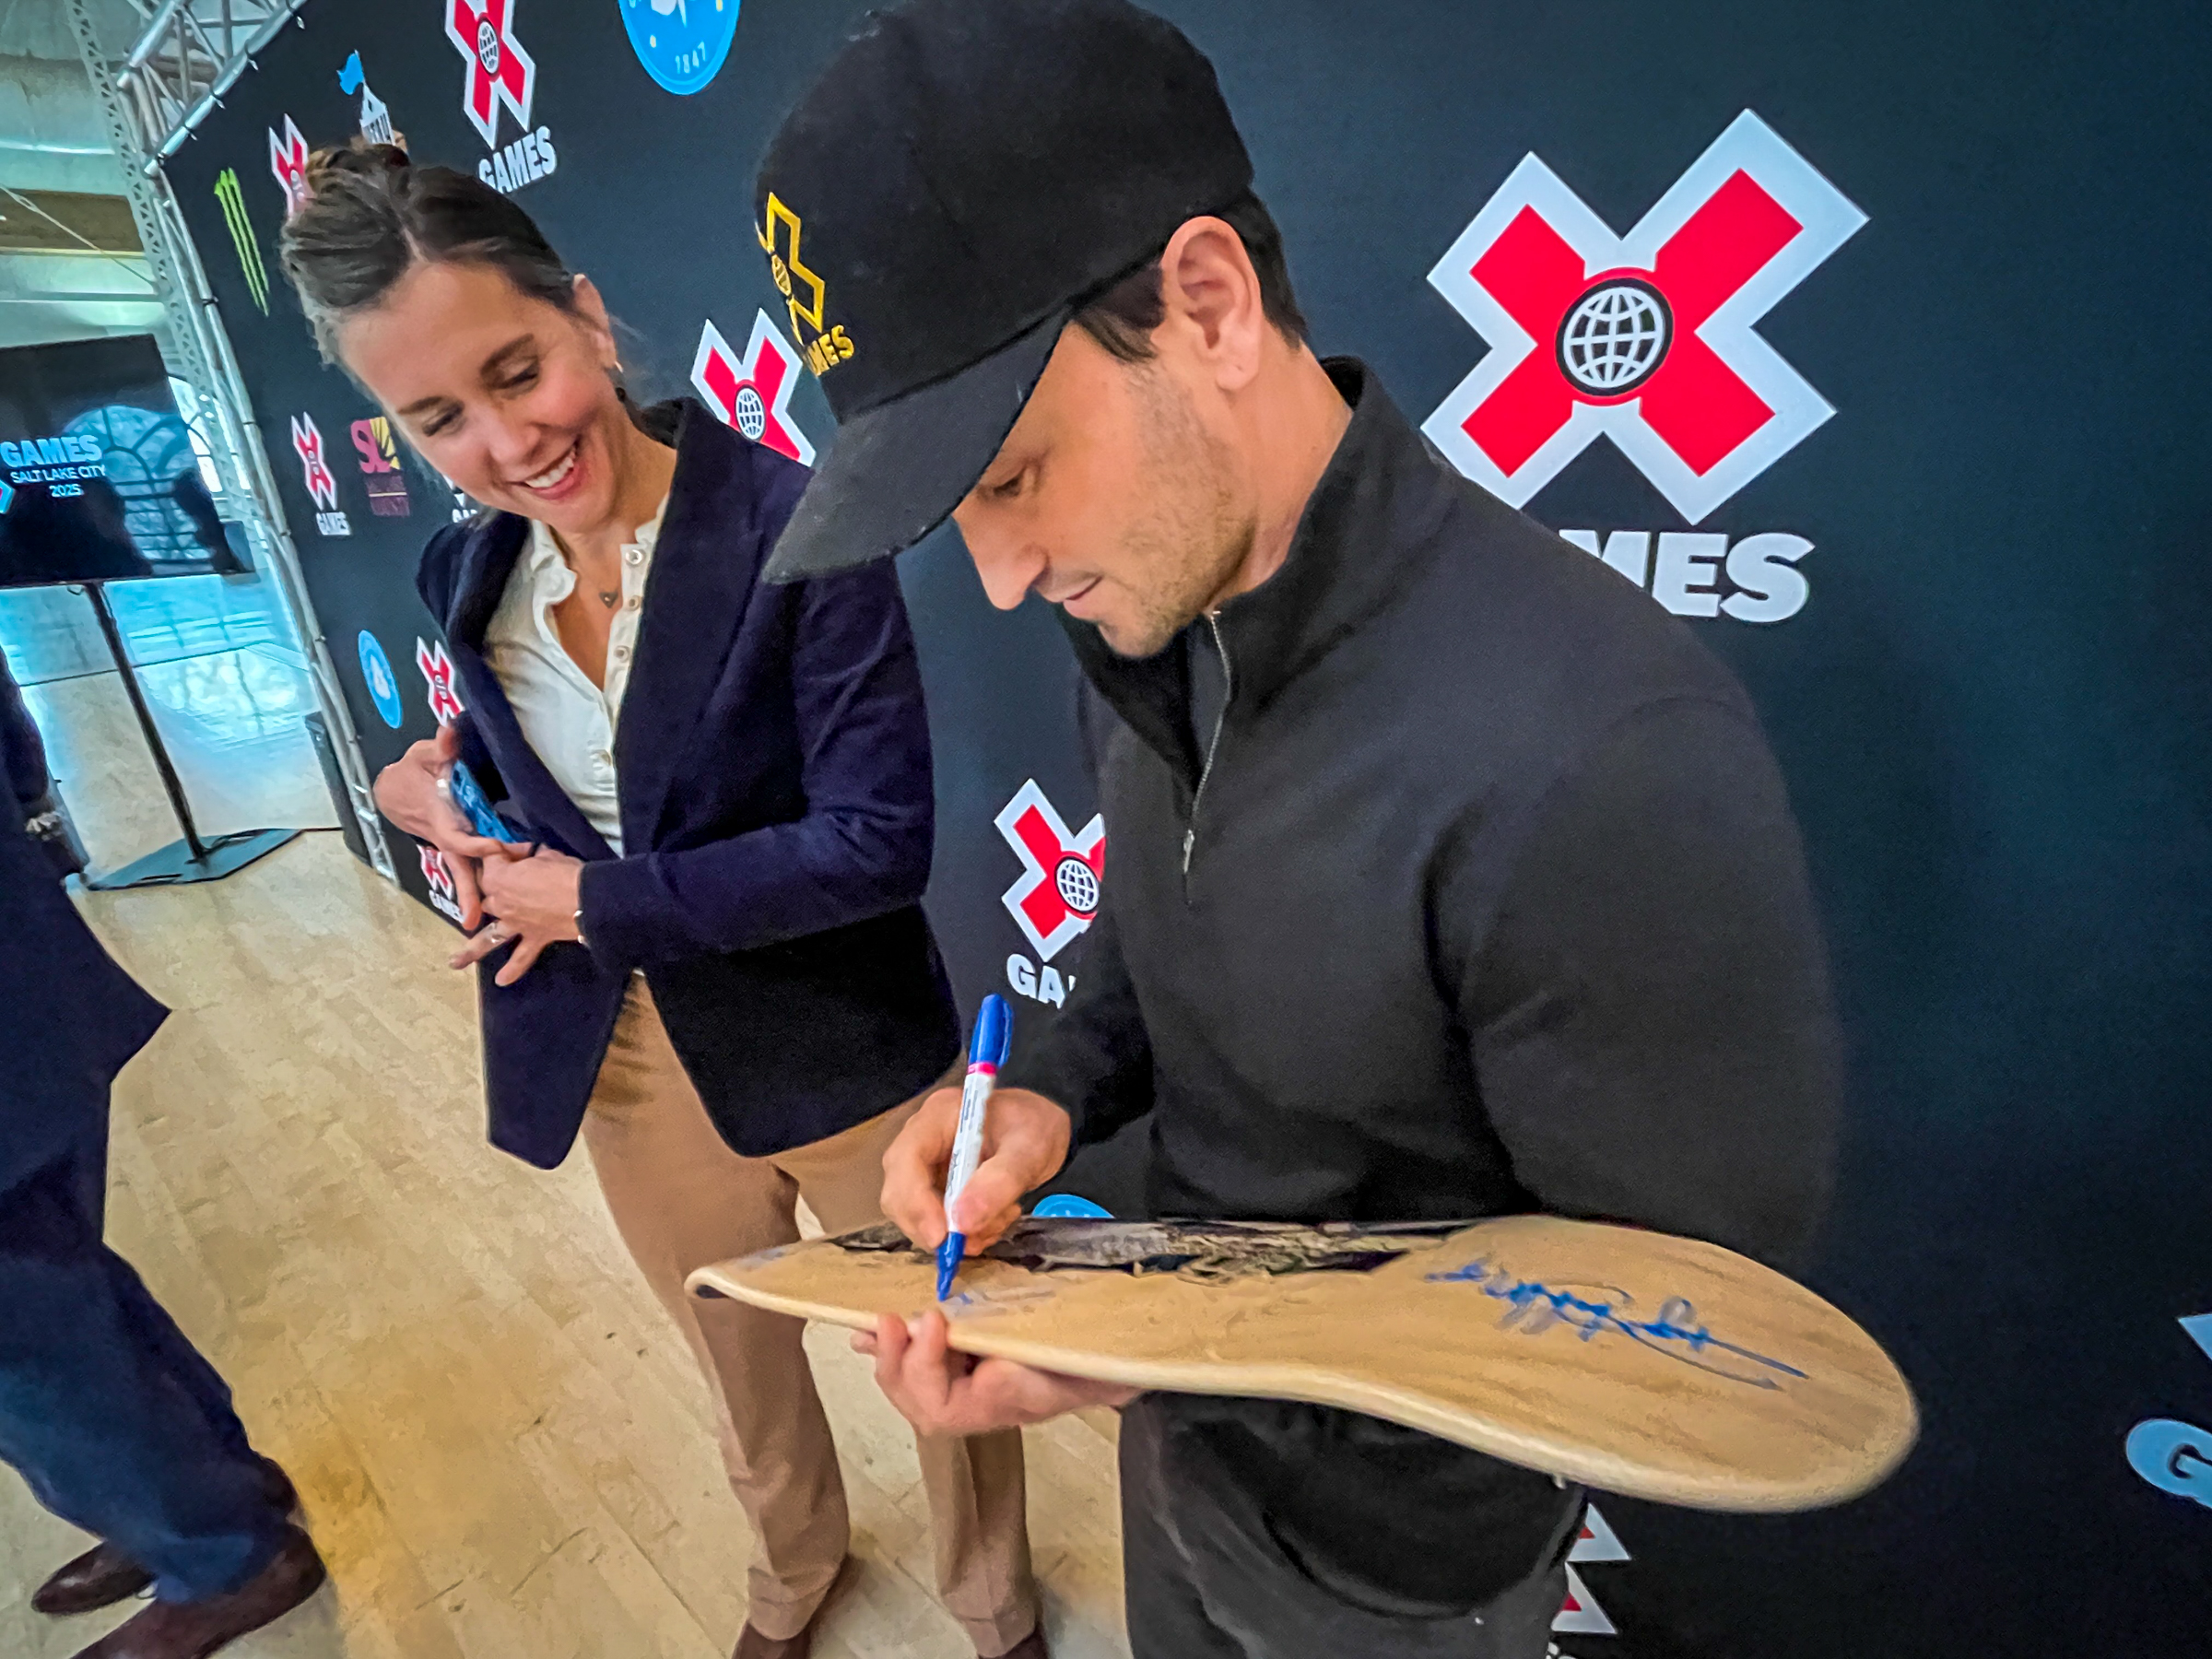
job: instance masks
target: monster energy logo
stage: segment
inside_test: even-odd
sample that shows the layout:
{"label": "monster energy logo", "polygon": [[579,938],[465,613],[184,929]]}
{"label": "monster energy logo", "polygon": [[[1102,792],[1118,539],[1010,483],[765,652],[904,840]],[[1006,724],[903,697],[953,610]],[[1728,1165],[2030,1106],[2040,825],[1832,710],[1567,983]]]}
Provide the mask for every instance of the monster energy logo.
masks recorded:
{"label": "monster energy logo", "polygon": [[268,311],[268,288],[266,275],[242,197],[240,182],[234,169],[226,169],[219,176],[214,187],[253,299],[265,316]]}

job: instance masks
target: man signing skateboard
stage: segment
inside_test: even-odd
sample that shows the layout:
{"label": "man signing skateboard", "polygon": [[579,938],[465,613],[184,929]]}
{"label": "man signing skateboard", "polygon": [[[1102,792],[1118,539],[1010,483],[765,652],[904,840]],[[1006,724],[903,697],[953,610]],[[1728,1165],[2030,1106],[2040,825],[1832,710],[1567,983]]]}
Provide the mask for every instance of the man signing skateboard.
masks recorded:
{"label": "man signing skateboard", "polygon": [[[1247,156],[1207,63],[1172,26],[1117,0],[924,0],[874,18],[789,116],[762,163],[756,203],[763,244],[841,429],[771,560],[771,579],[814,576],[900,550],[950,515],[994,605],[1055,604],[1084,672],[1116,714],[1099,778],[1112,860],[1076,992],[1002,1074],[982,1161],[959,1204],[971,1251],[990,1243],[1076,1148],[1145,1119],[1154,1214],[1312,1221],[1474,1218],[1531,1209],[1640,1224],[1773,1258],[1806,1240],[1830,1180],[1838,1046],[1799,841],[1780,776],[1743,691],[1687,629],[1619,577],[1450,470],[1358,360],[1314,357]],[[924,1430],[968,1434],[1100,1403],[1124,1406],[1120,1450],[1129,1635],[1138,1659],[1542,1655],[1583,1495],[1548,1477],[1363,1415],[1285,1402],[1144,1394],[949,1352],[936,1314],[865,1337],[886,1393]],[[959,1095],[928,1101],[886,1158],[885,1209],[919,1244],[935,1246]]]}

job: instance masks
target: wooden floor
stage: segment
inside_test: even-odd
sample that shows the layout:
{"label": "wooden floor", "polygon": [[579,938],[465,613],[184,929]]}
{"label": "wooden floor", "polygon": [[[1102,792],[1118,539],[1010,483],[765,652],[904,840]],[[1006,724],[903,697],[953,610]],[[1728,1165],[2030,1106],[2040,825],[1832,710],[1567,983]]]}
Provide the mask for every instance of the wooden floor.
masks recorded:
{"label": "wooden floor", "polygon": [[[313,705],[305,677],[267,647],[220,650],[143,665],[138,672],[144,693],[202,834],[214,835],[252,827],[335,827],[335,812],[300,717]],[[96,872],[112,871],[177,839],[182,832],[168,807],[156,765],[119,676],[106,671],[25,686],[26,701],[45,739],[50,765]]]}
{"label": "wooden floor", "polygon": [[[254,1440],[296,1477],[335,1586],[272,1630],[225,1651],[240,1659],[706,1659],[728,1653],[742,1619],[749,1533],[718,1470],[702,1386],[682,1346],[624,1256],[582,1154],[547,1176],[483,1143],[473,990],[441,965],[453,937],[441,923],[348,858],[335,834],[314,833],[219,884],[92,895],[82,905],[117,956],[177,1013],[116,1088],[111,1238],[229,1381]],[[930,1548],[911,1442],[839,1333],[817,1331],[809,1346],[845,1458],[861,1572],[827,1619],[822,1659],[953,1659],[971,1651],[926,1591]],[[1030,1432],[1030,1519],[1054,1653],[1071,1659],[1123,1654],[1110,1422],[1081,1418]],[[0,1655],[70,1655],[114,1616],[53,1623],[29,1613],[28,1589],[84,1543],[0,1471]]]}

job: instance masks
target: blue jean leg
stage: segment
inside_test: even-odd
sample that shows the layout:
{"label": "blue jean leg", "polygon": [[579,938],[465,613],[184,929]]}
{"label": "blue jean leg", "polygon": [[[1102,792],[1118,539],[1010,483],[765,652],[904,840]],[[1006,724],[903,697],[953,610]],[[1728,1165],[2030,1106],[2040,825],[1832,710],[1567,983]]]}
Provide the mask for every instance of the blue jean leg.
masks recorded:
{"label": "blue jean leg", "polygon": [[[246,1431],[234,1410],[231,1391],[217,1371],[194,1346],[147,1288],[131,1263],[102,1245],[99,1252],[126,1323],[152,1364],[171,1377],[196,1401],[216,1436],[241,1460],[253,1457]],[[108,1175],[105,1134],[79,1150],[62,1177],[94,1241],[103,1239]]]}
{"label": "blue jean leg", "polygon": [[123,1261],[101,1243],[86,1167],[105,1148],[87,1148],[0,1195],[0,1458],[17,1468],[49,1510],[124,1550],[156,1575],[156,1594],[168,1601],[198,1599],[238,1588],[266,1566],[288,1534],[288,1521],[273,1506],[224,1384]]}

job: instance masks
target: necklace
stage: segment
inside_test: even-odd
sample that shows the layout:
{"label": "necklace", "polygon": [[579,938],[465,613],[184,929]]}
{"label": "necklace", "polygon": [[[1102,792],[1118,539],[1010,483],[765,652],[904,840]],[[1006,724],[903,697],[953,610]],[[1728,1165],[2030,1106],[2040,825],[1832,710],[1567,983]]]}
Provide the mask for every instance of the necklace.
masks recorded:
{"label": "necklace", "polygon": [[[606,608],[615,610],[619,608],[622,599],[621,590],[618,584],[616,589],[594,588],[594,592]],[[564,562],[569,568],[572,575],[581,580],[581,573],[577,571],[574,556],[564,541],[556,533],[554,539]]]}

